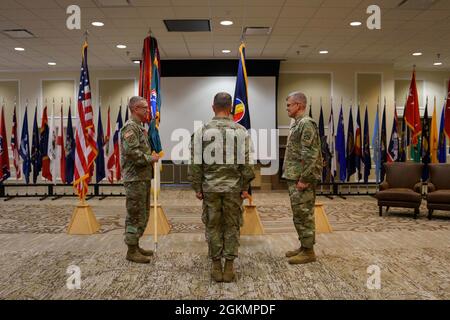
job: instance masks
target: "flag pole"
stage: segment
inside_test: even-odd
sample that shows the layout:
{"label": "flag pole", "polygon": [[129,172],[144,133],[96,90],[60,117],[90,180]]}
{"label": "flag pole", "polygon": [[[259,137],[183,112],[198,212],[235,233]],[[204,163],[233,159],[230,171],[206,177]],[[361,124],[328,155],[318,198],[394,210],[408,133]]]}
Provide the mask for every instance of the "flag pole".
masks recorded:
{"label": "flag pole", "polygon": [[158,242],[157,233],[157,205],[158,207],[157,198],[157,170],[157,162],[154,162],[154,185],[153,189],[154,195],[154,248],[155,254],[157,251]]}

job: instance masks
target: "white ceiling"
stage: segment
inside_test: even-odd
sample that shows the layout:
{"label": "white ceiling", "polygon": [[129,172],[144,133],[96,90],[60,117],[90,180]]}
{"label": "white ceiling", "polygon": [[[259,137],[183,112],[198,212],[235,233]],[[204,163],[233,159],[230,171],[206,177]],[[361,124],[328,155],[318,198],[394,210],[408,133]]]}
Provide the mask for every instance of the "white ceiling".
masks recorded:
{"label": "white ceiling", "polygon": [[[133,7],[123,8],[99,7],[94,0],[0,0],[0,29],[26,28],[38,37],[33,39],[13,40],[0,33],[0,70],[61,69],[78,68],[80,64],[80,52],[84,30],[89,29],[89,65],[93,68],[128,67],[132,65],[131,58],[140,56],[142,42],[150,27],[160,43],[161,59],[235,58],[240,41],[242,26],[268,26],[273,28],[271,36],[255,36],[246,38],[248,58],[259,59],[278,58],[294,61],[311,63],[324,62],[379,63],[393,63],[397,69],[410,69],[414,63],[418,69],[437,70],[450,70],[450,0],[438,0],[429,10],[401,9],[395,7],[401,0],[156,0],[132,0]],[[167,32],[162,20],[170,18],[209,18],[212,22],[212,32],[186,33]],[[77,3],[81,8],[82,30],[67,30],[66,25],[66,6]],[[366,7],[372,4],[378,4],[382,11],[381,30],[368,30],[365,24],[367,18]],[[441,60],[444,64],[440,67],[433,67],[437,52],[441,54]],[[226,27],[218,23],[224,19],[234,21],[234,26]],[[101,21],[105,23],[104,27],[98,28],[91,26],[91,21]],[[350,27],[349,23],[355,20],[363,22],[362,27]],[[120,50],[115,47],[118,43],[127,45],[128,49]],[[416,51],[424,52],[422,57],[414,57],[410,54]],[[57,67],[47,67],[48,61],[56,61]],[[319,55],[318,50],[329,50],[329,55]],[[23,52],[13,51],[18,45],[27,50]],[[222,54],[222,49],[232,49],[232,54]]]}

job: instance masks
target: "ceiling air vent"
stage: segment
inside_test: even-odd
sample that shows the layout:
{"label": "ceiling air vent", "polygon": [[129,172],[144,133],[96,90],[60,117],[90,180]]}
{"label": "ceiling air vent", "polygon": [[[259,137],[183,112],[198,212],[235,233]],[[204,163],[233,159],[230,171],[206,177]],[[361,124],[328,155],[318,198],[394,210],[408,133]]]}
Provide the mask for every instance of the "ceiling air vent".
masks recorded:
{"label": "ceiling air vent", "polygon": [[244,35],[248,36],[263,35],[269,35],[271,32],[271,28],[269,27],[245,27],[244,30]]}
{"label": "ceiling air vent", "polygon": [[105,8],[124,7],[128,7],[132,5],[131,2],[131,0],[94,0],[97,4],[100,7]]}
{"label": "ceiling air vent", "polygon": [[201,19],[189,20],[179,19],[181,20],[164,20],[166,27],[169,32],[210,32],[211,30],[210,20],[205,19]]}
{"label": "ceiling air vent", "polygon": [[35,38],[35,35],[29,31],[25,29],[10,29],[8,30],[3,30],[2,33],[3,33],[7,36],[12,39],[20,39]]}
{"label": "ceiling air vent", "polygon": [[398,3],[397,8],[403,9],[418,10],[424,10],[428,9],[433,5],[440,1],[441,0],[403,0]]}

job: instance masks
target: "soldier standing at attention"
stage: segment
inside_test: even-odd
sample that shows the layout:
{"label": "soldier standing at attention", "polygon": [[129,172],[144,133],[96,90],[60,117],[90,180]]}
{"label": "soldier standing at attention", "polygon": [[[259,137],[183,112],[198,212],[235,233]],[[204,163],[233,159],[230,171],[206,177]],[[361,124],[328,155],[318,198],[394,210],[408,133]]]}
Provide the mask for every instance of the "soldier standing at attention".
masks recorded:
{"label": "soldier standing at attention", "polygon": [[296,121],[291,125],[288,138],[283,168],[283,173],[282,177],[287,180],[292,211],[293,211],[293,220],[301,245],[299,249],[287,252],[286,255],[290,264],[302,264],[316,261],[316,258],[313,247],[315,243],[315,219],[314,215],[315,199],[315,190],[317,183],[321,180],[323,162],[322,158],[320,137],[316,122],[310,117],[306,115],[307,98],[302,92],[293,92],[286,98],[288,116]]}
{"label": "soldier standing at attention", "polygon": [[[230,117],[232,105],[232,97],[227,93],[221,92],[214,97],[213,108],[215,116],[210,122],[194,133],[191,143],[191,162],[189,170],[189,177],[198,199],[203,201],[203,213],[202,220],[205,225],[210,257],[212,261],[211,277],[217,282],[232,282],[235,278],[233,263],[238,254],[240,231],[243,221],[243,212],[242,203],[244,198],[248,197],[248,191],[250,183],[255,177],[250,160],[250,139],[246,129],[233,121]],[[222,258],[226,258],[224,268],[222,270]]]}
{"label": "soldier standing at attention", "polygon": [[142,249],[139,245],[139,241],[147,225],[150,207],[150,192],[152,173],[152,164],[160,159],[158,155],[152,155],[150,144],[147,133],[142,123],[146,121],[148,112],[148,103],[144,98],[136,96],[131,98],[128,106],[130,113],[130,118],[124,125],[120,132],[121,160],[121,165],[126,198],[127,215],[125,225],[125,242],[128,247],[126,258],[127,260],[138,263],[148,263],[151,261],[147,257],[153,255],[153,251]]}

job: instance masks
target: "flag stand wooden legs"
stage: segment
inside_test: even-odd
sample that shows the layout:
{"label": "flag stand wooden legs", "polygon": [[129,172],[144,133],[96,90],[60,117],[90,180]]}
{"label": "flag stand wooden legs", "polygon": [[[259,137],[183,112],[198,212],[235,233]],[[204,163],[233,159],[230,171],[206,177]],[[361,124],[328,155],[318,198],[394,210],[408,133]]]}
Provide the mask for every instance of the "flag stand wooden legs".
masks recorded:
{"label": "flag stand wooden legs", "polygon": [[170,233],[170,231],[171,227],[165,214],[160,204],[158,204],[156,210],[156,216],[155,213],[155,206],[151,205],[149,220],[146,228],[144,232],[145,235],[154,235],[155,233],[155,225],[156,227],[156,231],[157,235],[166,235]]}
{"label": "flag stand wooden legs", "polygon": [[158,202],[158,176],[157,172],[158,168],[157,163],[154,163],[154,171],[155,173],[153,191],[153,198],[154,200],[152,205],[151,205],[148,223],[143,235],[154,235],[155,250],[157,247],[158,239],[158,235],[165,235],[169,234],[171,227],[165,214],[161,206]]}
{"label": "flag stand wooden legs", "polygon": [[75,208],[72,215],[70,223],[68,228],[67,233],[73,235],[88,235],[96,233],[100,228],[100,226],[91,208],[83,198]]}
{"label": "flag stand wooden legs", "polygon": [[322,203],[315,203],[315,219],[316,233],[329,233],[333,232],[332,228],[330,224],[324,209]]}
{"label": "flag stand wooden legs", "polygon": [[264,229],[255,205],[252,204],[252,199],[250,196],[249,201],[249,205],[244,205],[243,222],[243,226],[241,227],[240,234],[243,235],[264,235]]}

